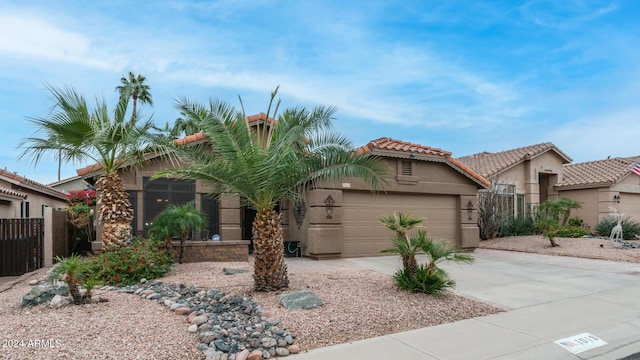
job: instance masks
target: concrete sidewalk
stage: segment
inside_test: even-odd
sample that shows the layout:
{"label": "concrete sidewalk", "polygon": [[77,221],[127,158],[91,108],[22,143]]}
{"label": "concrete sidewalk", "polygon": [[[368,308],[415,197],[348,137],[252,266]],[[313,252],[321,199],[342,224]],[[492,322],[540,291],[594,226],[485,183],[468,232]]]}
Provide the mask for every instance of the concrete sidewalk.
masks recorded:
{"label": "concrete sidewalk", "polygon": [[[336,359],[425,359],[619,359],[640,352],[640,265],[605,261],[478,249],[474,254],[477,261],[472,265],[445,265],[446,269],[457,282],[456,293],[512,309],[503,313],[323,348],[296,355],[297,360]],[[575,355],[553,341],[589,332],[608,344]],[[359,266],[390,274],[401,266],[397,257],[351,258],[346,260]]]}

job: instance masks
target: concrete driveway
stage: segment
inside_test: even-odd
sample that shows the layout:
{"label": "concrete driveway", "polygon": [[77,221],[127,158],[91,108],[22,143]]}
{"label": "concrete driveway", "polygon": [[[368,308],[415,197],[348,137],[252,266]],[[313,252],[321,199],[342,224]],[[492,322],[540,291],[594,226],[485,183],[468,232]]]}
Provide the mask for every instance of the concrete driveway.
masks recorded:
{"label": "concrete driveway", "polygon": [[[313,350],[295,357],[300,360],[331,359],[537,359],[621,359],[640,352],[640,264],[635,264],[479,249],[474,254],[477,261],[472,265],[444,265],[457,282],[456,293],[508,308],[508,312],[344,344]],[[397,256],[385,257],[344,259],[355,265],[389,274],[393,273],[401,265]],[[594,345],[606,344],[575,354],[554,342],[588,332],[601,340]],[[572,348],[579,351],[581,346]]]}

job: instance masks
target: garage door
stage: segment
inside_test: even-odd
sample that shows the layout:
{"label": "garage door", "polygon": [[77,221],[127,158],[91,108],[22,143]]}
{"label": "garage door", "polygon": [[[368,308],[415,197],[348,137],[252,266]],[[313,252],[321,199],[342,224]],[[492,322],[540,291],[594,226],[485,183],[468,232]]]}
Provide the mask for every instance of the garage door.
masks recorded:
{"label": "garage door", "polygon": [[621,203],[616,205],[620,212],[625,214],[627,217],[631,218],[637,222],[640,222],[640,194],[626,193],[620,193]]}
{"label": "garage door", "polygon": [[445,239],[455,242],[457,229],[456,210],[456,197],[444,195],[385,194],[374,195],[369,192],[351,192],[343,191],[343,257],[376,256],[381,255],[381,250],[391,247],[390,239],[392,232],[386,229],[378,219],[383,216],[400,211],[410,212],[413,216],[427,219],[423,224],[431,237]]}

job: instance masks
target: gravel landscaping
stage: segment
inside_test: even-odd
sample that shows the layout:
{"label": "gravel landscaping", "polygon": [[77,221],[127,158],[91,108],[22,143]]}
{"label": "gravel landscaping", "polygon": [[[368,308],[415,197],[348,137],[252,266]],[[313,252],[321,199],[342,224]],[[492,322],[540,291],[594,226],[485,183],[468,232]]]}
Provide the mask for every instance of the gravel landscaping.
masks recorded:
{"label": "gravel landscaping", "polygon": [[[559,247],[551,247],[549,241],[541,235],[527,236],[507,237],[481,241],[479,248],[515,251],[548,255],[580,257],[581,258],[599,259],[624,262],[640,263],[640,248],[634,248],[626,247],[619,243],[611,241],[605,238],[584,237],[582,238],[556,238]],[[639,240],[628,241],[629,244],[640,244]]]}
{"label": "gravel landscaping", "polygon": [[[170,288],[179,289],[178,284],[192,285],[200,289],[218,289],[230,297],[235,296],[254,302],[259,306],[264,323],[280,321],[276,327],[292,335],[294,345],[304,351],[315,348],[497,313],[504,310],[487,304],[453,294],[439,297],[407,293],[394,288],[390,276],[360,268],[348,261],[338,260],[316,261],[295,258],[289,259],[290,289],[281,293],[252,293],[251,263],[199,263],[176,265],[174,270],[160,281]],[[44,279],[46,268],[24,276],[10,289],[0,293],[0,358],[15,359],[204,359],[200,335],[196,332],[190,332],[186,316],[177,314],[165,303],[144,299],[145,295],[109,290],[94,290],[94,298],[108,298],[108,302],[77,306],[71,305],[56,309],[43,305],[30,308],[20,308],[21,299],[32,288],[28,281]],[[552,248],[543,236],[520,236],[481,241],[479,247],[483,248],[640,263],[640,249],[627,247],[601,238],[556,239],[560,246]],[[280,303],[280,295],[298,290],[311,290],[322,299],[325,305],[311,309],[286,310]],[[223,269],[244,270],[250,271],[225,275]]]}

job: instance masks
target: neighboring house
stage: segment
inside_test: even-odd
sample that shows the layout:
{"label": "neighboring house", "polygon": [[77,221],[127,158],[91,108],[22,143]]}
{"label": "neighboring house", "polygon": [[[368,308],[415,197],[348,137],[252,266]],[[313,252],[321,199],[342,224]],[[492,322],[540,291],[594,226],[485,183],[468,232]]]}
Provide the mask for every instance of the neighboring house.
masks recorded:
{"label": "neighboring house", "polygon": [[[477,222],[477,191],[491,185],[486,179],[451,157],[451,153],[443,150],[382,137],[358,149],[382,157],[390,166],[389,186],[375,193],[357,181],[345,182],[331,188],[315,189],[308,192],[304,204],[282,204],[284,239],[301,244],[303,254],[317,258],[329,258],[380,255],[380,251],[391,246],[391,231],[385,229],[377,218],[398,211],[407,211],[417,216],[426,218],[424,226],[432,237],[445,239],[464,248],[474,249],[479,241]],[[204,212],[210,222],[205,232],[199,235],[199,239],[209,239],[214,234],[219,234],[222,242],[236,242],[251,239],[251,224],[255,211],[243,205],[237,196],[223,197],[219,200],[207,195],[213,190],[198,181],[169,178],[150,180],[158,172],[174,166],[162,157],[151,157],[143,166],[136,168],[124,167],[119,170],[125,184],[134,211],[133,232],[143,233],[159,213],[169,205],[194,201],[196,209]],[[78,175],[90,183],[100,175],[100,167],[93,165],[76,171]],[[195,144],[204,140],[203,134],[196,134],[177,140],[178,144]],[[264,113],[248,117],[249,122],[264,123]]]}
{"label": "neighboring house", "polygon": [[640,178],[629,171],[640,160],[640,156],[623,158],[616,158],[564,165],[561,178],[555,186],[555,190],[560,198],[568,198],[580,202],[582,207],[578,209],[572,210],[572,217],[578,217],[584,221],[585,226],[592,231],[598,223],[603,218],[614,213],[614,209],[640,223]]}
{"label": "neighboring house", "polygon": [[44,207],[61,208],[67,207],[67,199],[65,194],[43,184],[28,179],[6,169],[0,170],[0,218],[42,218],[44,215]]}
{"label": "neighboring house", "polygon": [[92,188],[82,176],[76,176],[60,180],[56,182],[48,184],[48,186],[64,193],[69,193],[69,191],[80,190],[86,190]]}
{"label": "neighboring house", "polygon": [[558,199],[558,194],[554,186],[559,182],[564,165],[569,163],[573,160],[552,143],[548,142],[494,153],[484,152],[458,158],[460,162],[491,181],[493,190],[501,192],[504,198],[505,210],[509,215],[517,216],[526,214],[529,208],[538,205],[548,199]]}

